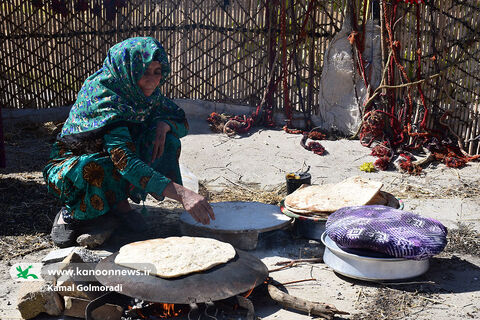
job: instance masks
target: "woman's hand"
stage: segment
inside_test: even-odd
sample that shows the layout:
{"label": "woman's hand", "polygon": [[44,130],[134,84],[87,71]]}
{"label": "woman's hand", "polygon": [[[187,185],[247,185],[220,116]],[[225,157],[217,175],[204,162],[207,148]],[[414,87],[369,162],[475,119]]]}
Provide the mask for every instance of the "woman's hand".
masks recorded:
{"label": "woman's hand", "polygon": [[181,202],[182,202],[183,206],[188,213],[195,219],[195,221],[199,222],[203,224],[210,224],[210,219],[214,220],[215,218],[213,210],[209,204],[204,197],[190,190],[185,188],[186,191]]}
{"label": "woman's hand", "polygon": [[213,210],[207,201],[204,197],[178,184],[172,182],[167,185],[162,194],[162,195],[181,202],[186,211],[198,222],[205,224],[209,224],[211,220],[215,220],[215,216]]}
{"label": "woman's hand", "polygon": [[165,143],[166,134],[172,129],[170,127],[166,122],[160,121],[157,122],[156,133],[156,137],[154,143],[151,163],[158,159],[163,155]]}

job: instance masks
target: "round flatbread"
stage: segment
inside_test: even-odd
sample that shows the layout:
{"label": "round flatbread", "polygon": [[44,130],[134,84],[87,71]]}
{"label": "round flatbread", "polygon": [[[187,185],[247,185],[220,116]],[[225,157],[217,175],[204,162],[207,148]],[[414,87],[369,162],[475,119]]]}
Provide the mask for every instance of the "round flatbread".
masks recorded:
{"label": "round flatbread", "polygon": [[119,254],[115,257],[115,263],[119,265],[143,271],[148,263],[150,273],[163,278],[172,278],[208,270],[216,266],[227,262],[235,257],[236,252],[231,244],[208,238],[192,237],[182,236],[184,237],[171,237],[163,239],[154,239],[136,242],[128,244],[120,248]]}
{"label": "round flatbread", "polygon": [[369,205],[388,205],[388,201],[384,192],[380,191],[366,204]]}
{"label": "round flatbread", "polygon": [[297,190],[289,195],[285,199],[285,206],[288,210],[297,213],[334,212],[342,207],[351,206],[359,206],[364,205],[371,201],[374,196],[378,193],[382,186],[381,182],[366,179],[359,176],[355,176],[336,184],[314,185],[305,187]]}

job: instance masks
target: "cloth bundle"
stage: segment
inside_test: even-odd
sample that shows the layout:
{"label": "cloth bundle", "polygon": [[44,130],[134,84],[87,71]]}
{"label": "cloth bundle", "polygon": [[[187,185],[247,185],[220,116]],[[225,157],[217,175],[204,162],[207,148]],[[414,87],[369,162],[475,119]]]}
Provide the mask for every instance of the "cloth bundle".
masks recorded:
{"label": "cloth bundle", "polygon": [[367,206],[344,207],[330,215],[326,223],[326,234],[341,248],[350,249],[364,249],[386,254],[393,257],[420,260],[429,258],[439,253],[445,248],[447,241],[447,228],[437,220],[420,216],[420,215],[380,205],[365,205]]}

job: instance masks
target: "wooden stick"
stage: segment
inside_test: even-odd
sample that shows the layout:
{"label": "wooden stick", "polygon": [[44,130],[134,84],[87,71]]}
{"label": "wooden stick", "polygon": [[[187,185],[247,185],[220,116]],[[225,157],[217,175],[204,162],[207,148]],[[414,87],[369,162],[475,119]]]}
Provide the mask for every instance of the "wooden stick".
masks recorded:
{"label": "wooden stick", "polygon": [[297,283],[309,281],[315,281],[318,279],[312,278],[308,279],[297,280],[283,283],[281,284],[283,285],[293,284]]}
{"label": "wooden stick", "polygon": [[294,262],[292,261],[287,264],[281,267],[269,270],[267,271],[270,273],[278,271],[292,267],[294,264]]}
{"label": "wooden stick", "polygon": [[288,268],[293,267],[296,263],[307,262],[313,262],[311,263],[319,262],[323,262],[323,258],[313,258],[309,259],[299,259],[288,261],[277,262],[275,265],[284,265],[281,267],[269,270],[269,273],[279,271]]}
{"label": "wooden stick", "polygon": [[[365,111],[367,108],[381,92],[382,90],[387,88],[394,89],[400,88],[407,87],[420,84],[424,82],[438,77],[443,74],[445,70],[438,73],[417,81],[392,86],[384,84],[386,75],[388,68],[392,55],[393,51],[390,51],[385,67],[383,71],[382,78],[379,86],[375,90],[371,97],[367,100],[363,108]],[[350,139],[356,139],[362,127],[366,117],[364,116],[361,123],[357,129],[354,135],[351,136]]]}
{"label": "wooden stick", "polygon": [[247,187],[232,181],[224,177],[224,179],[233,184],[244,189],[253,193],[255,192],[255,191]]}
{"label": "wooden stick", "polygon": [[282,291],[273,284],[268,284],[268,291],[272,299],[277,302],[285,308],[291,308],[295,310],[300,311],[313,315],[322,317],[326,319],[333,319],[336,314],[348,315],[350,313],[338,310],[335,306],[319,302],[313,302],[292,296]]}
{"label": "wooden stick", "polygon": [[423,149],[426,154],[426,157],[423,158],[413,162],[413,164],[420,166],[427,164],[435,160],[435,157],[428,149],[424,148]]}
{"label": "wooden stick", "polygon": [[429,298],[422,296],[417,295],[417,297],[418,297],[427,301],[429,301],[436,304],[443,304],[450,307],[456,307],[456,306],[449,304],[445,303],[441,301]]}
{"label": "wooden stick", "polygon": [[323,258],[313,258],[309,259],[299,259],[288,261],[277,262],[275,265],[287,265],[292,263],[307,262],[323,262]]}
{"label": "wooden stick", "polygon": [[396,85],[382,85],[378,87],[378,89],[387,88],[394,88],[392,89],[406,87],[420,84],[426,81],[431,80],[438,77],[443,73],[441,72],[424,78],[417,81],[407,83]]}

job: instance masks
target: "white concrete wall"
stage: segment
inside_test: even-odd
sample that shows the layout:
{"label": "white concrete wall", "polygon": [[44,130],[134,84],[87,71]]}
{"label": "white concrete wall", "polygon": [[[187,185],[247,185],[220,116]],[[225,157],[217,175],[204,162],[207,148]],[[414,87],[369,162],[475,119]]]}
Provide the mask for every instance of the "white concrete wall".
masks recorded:
{"label": "white concrete wall", "polygon": [[[205,119],[213,112],[231,114],[234,115],[250,115],[257,110],[249,106],[199,100],[183,99],[173,99],[179,106],[185,110],[188,119],[196,118]],[[7,127],[16,123],[25,121],[32,122],[46,122],[51,121],[55,122],[64,121],[67,117],[71,106],[63,106],[59,107],[44,109],[2,109],[3,125]],[[297,127],[303,127],[304,123],[302,114],[298,112],[294,112],[294,118],[293,125]],[[279,126],[285,125],[285,114],[278,112],[274,114],[274,121]],[[319,119],[315,116],[311,118],[316,124]]]}

